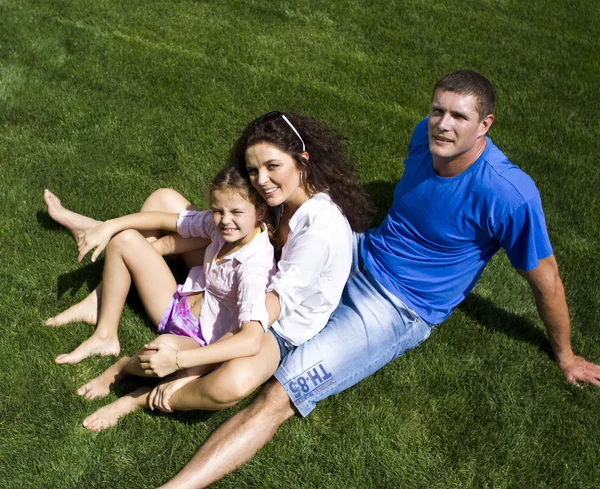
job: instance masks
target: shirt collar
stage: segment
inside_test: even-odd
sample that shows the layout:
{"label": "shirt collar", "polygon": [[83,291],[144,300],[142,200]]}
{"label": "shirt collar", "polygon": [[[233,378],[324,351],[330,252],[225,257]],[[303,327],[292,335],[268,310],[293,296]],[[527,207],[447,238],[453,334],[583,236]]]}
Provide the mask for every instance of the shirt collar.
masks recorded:
{"label": "shirt collar", "polygon": [[319,213],[318,211],[332,202],[329,194],[322,192],[316,194],[307,201],[301,205],[291,218],[289,221],[289,227],[291,232],[294,232],[297,226],[301,223],[305,223],[305,225],[309,225],[312,221]]}

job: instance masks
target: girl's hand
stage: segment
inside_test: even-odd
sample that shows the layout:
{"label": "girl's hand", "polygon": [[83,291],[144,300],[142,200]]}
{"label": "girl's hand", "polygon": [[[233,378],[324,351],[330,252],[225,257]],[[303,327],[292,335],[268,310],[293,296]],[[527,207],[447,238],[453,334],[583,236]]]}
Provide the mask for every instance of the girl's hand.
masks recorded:
{"label": "girl's hand", "polygon": [[151,376],[164,377],[178,370],[177,361],[177,350],[164,343],[152,341],[145,346],[145,351],[139,357],[140,365],[147,375]]}
{"label": "girl's hand", "polygon": [[190,375],[180,378],[176,378],[172,380],[171,379],[163,381],[152,390],[148,399],[148,404],[151,410],[157,409],[168,413],[172,412],[172,410],[169,403],[174,393],[188,383],[198,378],[198,376],[188,376]]}
{"label": "girl's hand", "polygon": [[108,222],[104,222],[84,232],[77,241],[79,253],[78,260],[79,263],[90,250],[95,249],[91,257],[91,261],[94,262],[99,255],[106,247],[111,238],[115,233]]}

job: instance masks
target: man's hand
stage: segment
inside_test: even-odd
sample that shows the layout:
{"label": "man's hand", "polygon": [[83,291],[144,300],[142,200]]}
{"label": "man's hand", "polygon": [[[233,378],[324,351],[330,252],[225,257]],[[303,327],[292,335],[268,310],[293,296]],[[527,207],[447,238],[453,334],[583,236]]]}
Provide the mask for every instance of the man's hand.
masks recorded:
{"label": "man's hand", "polygon": [[559,366],[564,376],[568,382],[581,387],[580,382],[585,382],[600,387],[600,365],[594,364],[581,357],[574,355],[572,359],[559,364]]}

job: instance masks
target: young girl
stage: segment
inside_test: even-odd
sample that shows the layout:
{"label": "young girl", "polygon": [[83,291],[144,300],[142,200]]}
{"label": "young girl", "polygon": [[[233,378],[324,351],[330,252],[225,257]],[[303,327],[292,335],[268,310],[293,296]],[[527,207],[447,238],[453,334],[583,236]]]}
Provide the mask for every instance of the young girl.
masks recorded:
{"label": "young girl", "polygon": [[[229,167],[218,173],[210,187],[211,210],[203,212],[184,212],[177,214],[144,212],[105,222],[84,232],[80,238],[80,249],[84,255],[87,249],[102,249],[114,233],[127,228],[177,230],[180,236],[161,239],[170,242],[171,251],[178,252],[185,248],[186,236],[209,238],[211,242],[205,252],[204,267],[193,267],[184,285],[176,285],[175,280],[165,262],[150,243],[135,230],[123,231],[109,243],[106,254],[100,316],[97,330],[116,334],[118,319],[129,287],[124,276],[131,274],[150,317],[162,334],[155,343],[171,349],[176,362],[180,349],[193,348],[213,343],[231,331],[239,331],[235,341],[231,342],[224,358],[229,359],[239,355],[253,355],[257,350],[256,344],[264,334],[268,320],[265,304],[265,289],[274,270],[274,255],[266,227],[260,220],[265,217],[266,206],[254,190],[236,169]],[[130,358],[122,358],[101,375],[78,390],[79,394],[89,398],[105,395],[114,382],[128,374],[147,375],[140,367],[138,355]],[[110,416],[111,409],[105,409],[102,417],[91,418],[89,429],[97,429],[92,420],[98,418],[102,427],[114,424],[118,418]],[[137,391],[119,400],[120,412],[141,394]],[[107,318],[118,318],[113,324],[106,323]]]}

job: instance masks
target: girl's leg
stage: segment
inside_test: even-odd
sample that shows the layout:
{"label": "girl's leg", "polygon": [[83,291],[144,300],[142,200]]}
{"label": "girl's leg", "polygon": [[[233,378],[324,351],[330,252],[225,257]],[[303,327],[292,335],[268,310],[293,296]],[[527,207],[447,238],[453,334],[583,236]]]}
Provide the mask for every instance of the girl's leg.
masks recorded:
{"label": "girl's leg", "polygon": [[[83,232],[97,225],[101,222],[66,209],[61,205],[60,200],[48,190],[44,190],[44,197],[50,217],[70,231],[76,241]],[[77,321],[81,321],[95,325],[97,321],[102,293],[102,282],[87,298],[54,317],[47,320],[45,325],[59,326]],[[196,208],[179,193],[171,189],[159,189],[152,193],[145,201],[140,210],[141,212],[148,211],[157,211],[179,213],[185,210],[192,210]],[[203,264],[204,249],[184,253],[183,258],[188,268]],[[141,233],[151,241],[163,235],[160,231],[153,232],[149,231]]]}
{"label": "girl's leg", "polygon": [[120,347],[117,336],[117,331],[122,310],[133,278],[139,295],[148,315],[154,324],[158,324],[176,289],[176,282],[167,264],[148,241],[137,231],[127,230],[115,236],[107,245],[104,267],[102,305],[97,327],[91,337],[70,353],[60,355],[55,359],[56,363],[76,363],[93,354],[119,355]]}
{"label": "girl's leg", "polygon": [[188,383],[173,395],[169,403],[172,410],[221,410],[232,406],[246,397],[271,377],[277,369],[280,359],[279,347],[275,339],[269,334],[265,334],[260,352],[252,357],[241,357],[224,363],[218,369],[203,377]]}
{"label": "girl's leg", "polygon": [[[117,382],[129,375],[145,377],[145,371],[141,368],[139,360],[139,355],[146,350],[142,348],[133,357],[122,357],[101,374],[88,382],[77,390],[77,395],[82,396],[89,400],[106,396]],[[192,338],[176,335],[164,334],[159,337],[159,341],[163,342],[174,348],[179,350],[196,348],[200,346]]]}
{"label": "girl's leg", "polygon": [[67,228],[71,232],[76,242],[83,232],[101,223],[101,221],[98,221],[86,216],[73,212],[63,207],[62,206],[59,198],[46,189],[44,192],[44,199],[47,206],[50,217],[55,221]]}
{"label": "girl's leg", "polygon": [[100,283],[86,298],[54,317],[52,317],[45,321],[45,325],[53,326],[57,327],[74,322],[85,322],[92,325],[96,325],[101,305],[102,290],[103,286],[101,281]]}

